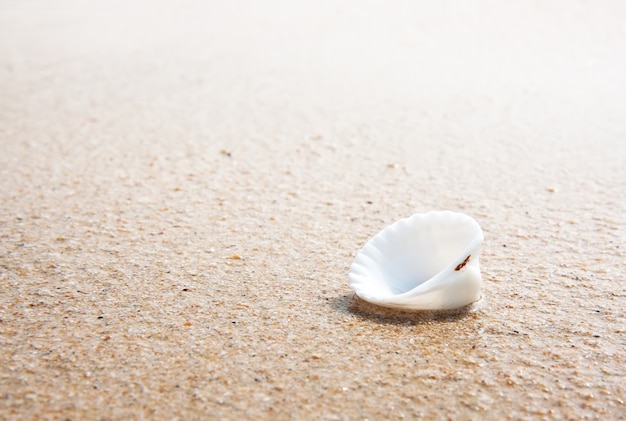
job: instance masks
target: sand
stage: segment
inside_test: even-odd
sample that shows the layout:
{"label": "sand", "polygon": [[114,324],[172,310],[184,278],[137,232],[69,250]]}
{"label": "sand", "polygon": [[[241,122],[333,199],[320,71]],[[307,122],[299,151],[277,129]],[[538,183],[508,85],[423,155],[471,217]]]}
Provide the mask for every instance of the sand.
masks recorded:
{"label": "sand", "polygon": [[[164,2],[4,1],[0,3],[0,414],[2,419],[451,419],[624,419],[626,392],[626,7],[619,1],[498,2],[266,1]],[[388,311],[358,301],[348,286],[347,272],[355,254],[373,234],[398,219],[435,208],[465,212],[480,222],[486,238],[482,252],[483,301],[467,310],[446,315]]]}

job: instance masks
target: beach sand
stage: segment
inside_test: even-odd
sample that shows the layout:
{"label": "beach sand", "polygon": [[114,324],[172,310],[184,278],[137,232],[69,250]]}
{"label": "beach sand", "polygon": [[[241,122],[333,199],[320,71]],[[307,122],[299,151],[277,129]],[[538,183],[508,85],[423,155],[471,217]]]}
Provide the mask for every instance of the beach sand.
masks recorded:
{"label": "beach sand", "polygon": [[[0,10],[0,419],[319,419],[323,420],[434,419],[625,419],[626,403],[626,5],[617,1],[497,2],[268,1],[164,2],[2,1]],[[399,218],[434,209],[462,211],[477,219],[486,235],[481,257],[484,299],[464,312],[429,314],[385,310],[359,301],[349,288],[347,273],[356,252],[376,233]]]}

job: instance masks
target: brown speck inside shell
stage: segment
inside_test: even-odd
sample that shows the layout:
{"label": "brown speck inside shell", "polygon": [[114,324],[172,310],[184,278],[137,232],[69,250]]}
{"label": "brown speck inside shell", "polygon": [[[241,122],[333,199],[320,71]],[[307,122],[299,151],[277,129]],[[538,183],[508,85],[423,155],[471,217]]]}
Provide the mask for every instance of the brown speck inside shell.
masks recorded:
{"label": "brown speck inside shell", "polygon": [[459,271],[461,269],[469,262],[471,255],[468,255],[463,262],[456,266],[454,270],[457,271]]}

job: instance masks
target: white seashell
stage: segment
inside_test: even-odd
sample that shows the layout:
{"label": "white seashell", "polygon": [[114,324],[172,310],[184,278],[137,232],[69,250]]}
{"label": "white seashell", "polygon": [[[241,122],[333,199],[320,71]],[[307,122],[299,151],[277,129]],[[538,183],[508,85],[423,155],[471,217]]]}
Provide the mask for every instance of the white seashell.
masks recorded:
{"label": "white seashell", "polygon": [[419,310],[435,310],[456,309],[470,304],[478,299],[482,280],[479,265],[479,250],[484,238],[483,233],[477,222],[466,214],[449,211],[432,211],[402,219],[387,227],[368,241],[355,257],[349,272],[350,286],[361,299],[380,306]]}

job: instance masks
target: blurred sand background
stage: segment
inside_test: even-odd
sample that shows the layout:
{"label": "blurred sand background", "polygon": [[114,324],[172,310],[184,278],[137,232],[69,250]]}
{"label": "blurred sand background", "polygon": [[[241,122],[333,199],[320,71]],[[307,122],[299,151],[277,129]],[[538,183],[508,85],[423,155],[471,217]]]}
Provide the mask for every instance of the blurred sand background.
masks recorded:
{"label": "blurred sand background", "polygon": [[[140,1],[128,2],[0,0],[0,419],[419,419],[624,419],[626,403],[626,4],[619,1],[267,1]],[[456,314],[420,314],[385,311],[359,302],[349,290],[347,272],[354,255],[367,239],[397,219],[432,209],[462,210],[480,222],[486,238],[481,258],[484,300],[470,311]]]}

